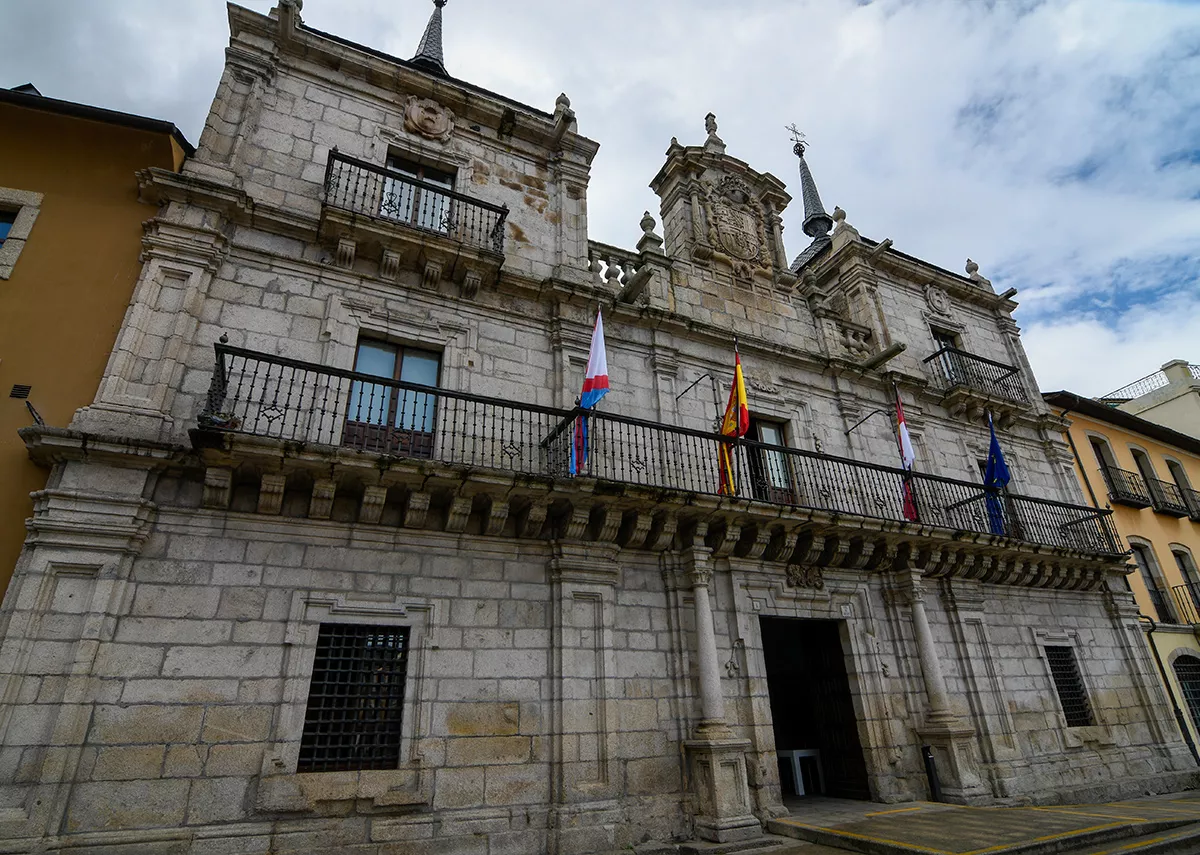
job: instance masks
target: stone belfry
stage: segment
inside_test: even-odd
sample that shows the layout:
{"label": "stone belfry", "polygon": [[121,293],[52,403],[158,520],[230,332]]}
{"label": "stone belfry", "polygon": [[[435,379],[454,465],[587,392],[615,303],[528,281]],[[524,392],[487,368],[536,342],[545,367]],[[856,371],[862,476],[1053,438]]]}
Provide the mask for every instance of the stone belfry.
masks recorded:
{"label": "stone belfry", "polygon": [[726,152],[725,142],[718,136],[716,117],[710,112],[705,118],[706,140],[701,146],[683,146],[674,137],[666,153],[666,161],[649,186],[660,197],[666,253],[673,258],[712,266],[715,275],[748,286],[758,283],[772,283],[784,290],[792,289],[796,278],[791,274],[783,244],[781,214],[791,199],[782,181],[768,173],[761,173]]}

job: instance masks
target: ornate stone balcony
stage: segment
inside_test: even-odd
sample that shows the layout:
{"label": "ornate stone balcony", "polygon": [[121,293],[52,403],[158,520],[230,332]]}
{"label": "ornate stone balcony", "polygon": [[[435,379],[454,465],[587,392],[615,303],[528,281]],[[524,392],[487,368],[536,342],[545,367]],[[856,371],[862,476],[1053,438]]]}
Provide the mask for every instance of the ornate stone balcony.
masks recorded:
{"label": "ornate stone balcony", "polygon": [[360,256],[379,261],[381,278],[394,279],[402,265],[417,267],[426,286],[433,288],[444,278],[461,284],[465,296],[472,297],[484,281],[494,281],[504,261],[504,234],[508,209],[338,153],[336,148],[330,152],[325,177],[319,231],[321,240],[336,253],[339,266],[350,267]]}
{"label": "ornate stone balcony", "polygon": [[[896,560],[897,549],[971,578],[1061,587],[1100,584],[1102,568],[1123,553],[1106,511],[983,489],[980,485],[779,446],[773,446],[632,418],[536,406],[380,378],[217,344],[212,388],[191,440],[207,466],[204,504],[228,508],[240,482],[257,481],[253,499],[243,496],[241,509],[361,522],[522,537],[567,537],[612,542],[630,548],[661,548],[686,527],[701,534],[717,554],[784,563],[798,586],[820,587],[820,566],[878,568]],[[720,492],[719,449],[728,445],[733,463],[733,495]],[[586,458],[578,428],[586,417]],[[573,444],[579,473],[569,474]],[[906,512],[906,488],[914,499]]]}
{"label": "ornate stone balcony", "polygon": [[932,380],[932,386],[942,393],[944,405],[954,414],[975,420],[989,409],[1003,420],[1016,408],[1028,407],[1029,397],[1021,381],[1019,368],[990,360],[952,347],[943,347],[924,360]]}

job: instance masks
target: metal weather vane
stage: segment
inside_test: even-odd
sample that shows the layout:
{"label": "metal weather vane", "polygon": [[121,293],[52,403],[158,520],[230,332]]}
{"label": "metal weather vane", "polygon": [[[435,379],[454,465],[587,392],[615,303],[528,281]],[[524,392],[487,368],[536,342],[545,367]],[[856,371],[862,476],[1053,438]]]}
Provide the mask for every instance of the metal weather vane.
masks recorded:
{"label": "metal weather vane", "polygon": [[805,139],[805,134],[796,127],[795,123],[791,123],[784,128],[789,131],[794,142],[793,151],[798,156],[802,156],[808,145]]}

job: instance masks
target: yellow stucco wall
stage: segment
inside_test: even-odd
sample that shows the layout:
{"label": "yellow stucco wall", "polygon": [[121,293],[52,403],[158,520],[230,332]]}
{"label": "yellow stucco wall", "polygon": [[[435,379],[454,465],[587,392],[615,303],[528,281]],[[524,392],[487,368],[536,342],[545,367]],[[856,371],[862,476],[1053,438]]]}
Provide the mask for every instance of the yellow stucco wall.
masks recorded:
{"label": "yellow stucco wall", "polygon": [[32,423],[23,401],[8,397],[14,383],[32,385],[31,401],[49,425],[66,426],[76,409],[92,401],[138,275],[142,223],[156,213],[154,208],[138,202],[135,172],[153,166],[178,170],[184,151],[170,135],[0,103],[0,187],[45,194],[38,217],[8,281],[0,280],[0,591],[6,589],[25,535],[24,520],[33,513],[29,493],[45,487],[47,472],[31,464],[17,430]]}
{"label": "yellow stucco wall", "polygon": [[[1200,454],[1153,440],[1141,434],[1077,412],[1068,411],[1069,434],[1077,452],[1076,473],[1090,503],[1093,493],[1099,507],[1112,506],[1115,526],[1122,542],[1128,549],[1131,537],[1149,544],[1168,588],[1166,595],[1172,597],[1171,587],[1185,583],[1171,550],[1172,545],[1186,547],[1200,568],[1200,523],[1155,511],[1152,507],[1140,509],[1110,502],[1108,488],[1089,439],[1093,434],[1107,440],[1118,468],[1131,472],[1139,471],[1130,449],[1138,448],[1147,454],[1158,478],[1169,483],[1173,480],[1166,461],[1171,458],[1182,466],[1192,489],[1200,489]],[[1194,627],[1187,625],[1164,625],[1157,629],[1150,638],[1162,661],[1171,689],[1188,725],[1195,743],[1200,746],[1200,728],[1176,678],[1173,663],[1181,655],[1200,656],[1200,645]],[[1127,578],[1142,614],[1155,617],[1156,613],[1140,573],[1133,571]],[[1064,411],[1055,407],[1055,412],[1061,415]]]}

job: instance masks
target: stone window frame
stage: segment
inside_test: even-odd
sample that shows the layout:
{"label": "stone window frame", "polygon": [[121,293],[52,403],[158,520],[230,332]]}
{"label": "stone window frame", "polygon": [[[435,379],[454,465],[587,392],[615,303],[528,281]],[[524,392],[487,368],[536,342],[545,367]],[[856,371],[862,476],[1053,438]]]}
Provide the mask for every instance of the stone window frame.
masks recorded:
{"label": "stone window frame", "polygon": [[[273,741],[264,758],[259,809],[270,811],[315,811],[319,802],[330,802],[330,812],[338,811],[336,803],[370,798],[377,807],[429,804],[431,797],[431,772],[423,754],[423,743],[432,719],[432,692],[426,672],[437,624],[437,609],[431,601],[415,597],[398,597],[390,602],[325,591],[296,591],[293,598],[285,635],[286,652],[282,698]],[[410,631],[401,734],[400,764],[394,769],[341,772],[296,772],[318,635],[322,623],[407,627]]]}
{"label": "stone window frame", "polygon": [[[1115,744],[1111,724],[1107,721],[1103,710],[1094,702],[1098,694],[1088,666],[1090,660],[1080,654],[1085,646],[1080,644],[1078,631],[1071,629],[1042,629],[1030,627],[1039,660],[1043,665],[1048,697],[1054,698],[1053,711],[1059,723],[1059,730],[1062,736],[1064,748],[1082,748],[1086,743]],[[1071,648],[1078,674],[1086,694],[1094,724],[1087,726],[1069,727],[1059,699],[1050,664],[1045,651],[1045,646],[1063,646]]]}
{"label": "stone window frame", "polygon": [[16,216],[7,236],[0,248],[0,280],[8,280],[11,276],[18,259],[28,240],[35,222],[39,215],[45,194],[39,192],[0,187],[0,209],[15,212]]}

